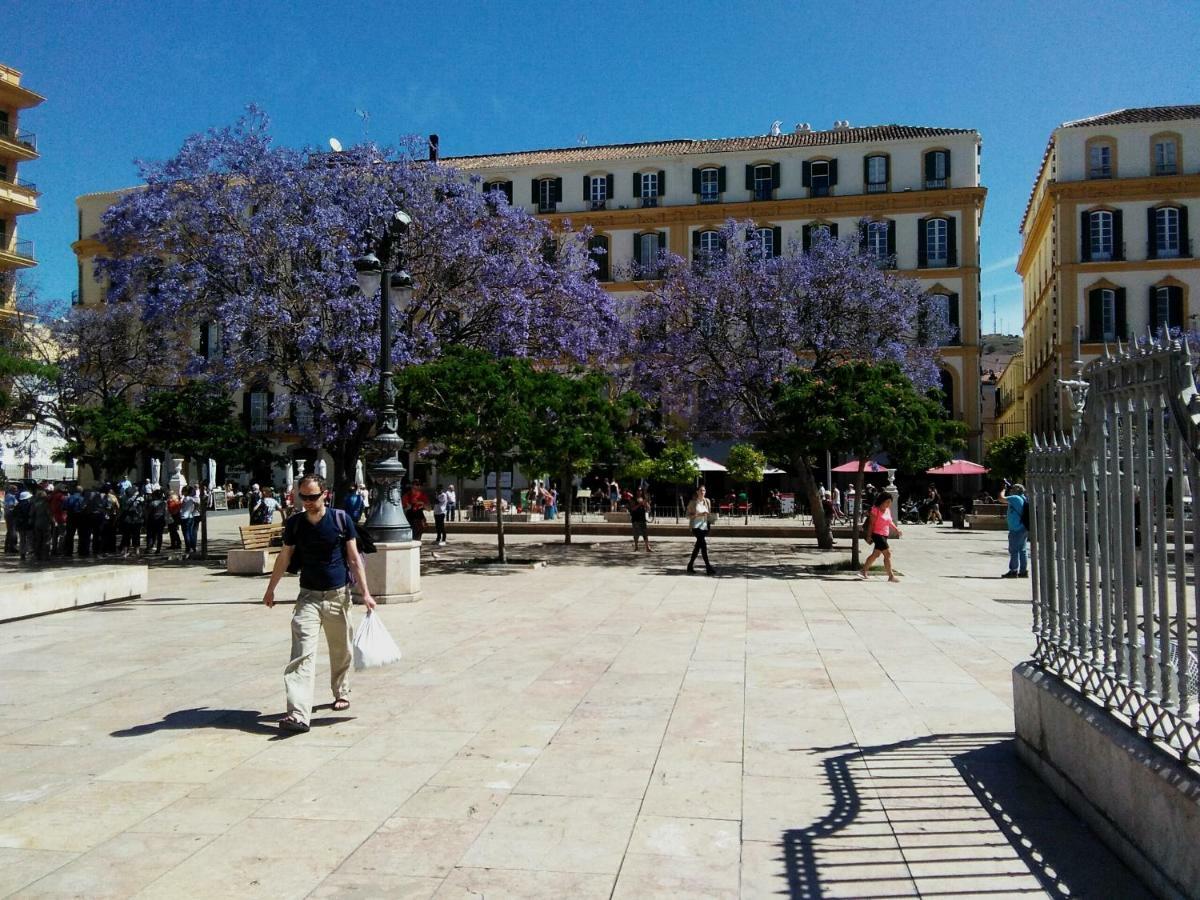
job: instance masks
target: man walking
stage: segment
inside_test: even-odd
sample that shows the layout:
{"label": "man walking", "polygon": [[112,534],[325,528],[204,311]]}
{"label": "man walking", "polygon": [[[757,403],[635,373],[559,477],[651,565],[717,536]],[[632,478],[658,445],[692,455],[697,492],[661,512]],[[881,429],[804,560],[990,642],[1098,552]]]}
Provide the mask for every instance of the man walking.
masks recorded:
{"label": "man walking", "polygon": [[285,525],[283,543],[264,596],[264,605],[274,607],[274,590],[295,556],[299,565],[300,589],[293,612],[291,657],[284,674],[288,713],[279,723],[281,731],[306,733],[310,728],[319,633],[324,630],[329,652],[333,710],[340,711],[350,708],[348,675],[352,660],[350,572],[362,589],[363,602],[369,612],[377,606],[368,590],[365,569],[357,548],[357,534],[353,521],[342,511],[326,507],[326,484],[318,475],[305,475],[295,489],[303,506],[303,514],[292,516]]}
{"label": "man walking", "polygon": [[443,486],[438,483],[433,508],[435,523],[435,542],[437,546],[444,546],[446,542],[446,520],[448,504],[448,496]]}
{"label": "man walking", "polygon": [[1028,501],[1025,495],[1025,488],[1020,484],[1010,484],[1006,483],[1005,488],[1000,495],[1008,504],[1006,519],[1008,530],[1009,558],[1009,569],[1001,577],[1008,578],[1028,578],[1028,556],[1027,551],[1028,533]]}

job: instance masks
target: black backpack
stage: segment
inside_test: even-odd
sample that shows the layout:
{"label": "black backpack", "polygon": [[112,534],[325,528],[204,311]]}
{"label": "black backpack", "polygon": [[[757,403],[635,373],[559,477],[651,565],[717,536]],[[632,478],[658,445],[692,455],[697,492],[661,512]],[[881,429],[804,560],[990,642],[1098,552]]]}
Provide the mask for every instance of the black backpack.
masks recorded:
{"label": "black backpack", "polygon": [[166,520],[166,502],[161,499],[152,499],[149,503],[147,509],[147,517],[150,522],[156,524],[164,524]]}
{"label": "black backpack", "polygon": [[20,530],[25,530],[32,527],[32,505],[30,500],[26,499],[18,502],[13,511],[13,522],[15,527]]}
{"label": "black backpack", "polygon": [[1020,520],[1022,527],[1029,531],[1030,528],[1030,501],[1026,495],[1020,514]]}

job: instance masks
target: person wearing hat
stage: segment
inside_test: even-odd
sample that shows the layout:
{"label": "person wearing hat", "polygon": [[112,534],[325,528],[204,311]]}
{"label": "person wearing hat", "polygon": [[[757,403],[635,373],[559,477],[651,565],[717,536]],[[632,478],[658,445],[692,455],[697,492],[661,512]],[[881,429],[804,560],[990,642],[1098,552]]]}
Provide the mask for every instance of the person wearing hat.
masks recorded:
{"label": "person wearing hat", "polygon": [[1006,520],[1008,529],[1009,561],[1009,570],[1000,577],[1006,578],[1028,578],[1028,554],[1027,547],[1029,534],[1028,527],[1028,503],[1023,485],[1006,482],[1005,487],[1000,496],[1008,505]]}
{"label": "person wearing hat", "polygon": [[21,490],[18,495],[18,499],[12,514],[12,525],[16,532],[19,555],[21,560],[25,560],[32,545],[33,520],[32,515],[32,494],[27,490]]}

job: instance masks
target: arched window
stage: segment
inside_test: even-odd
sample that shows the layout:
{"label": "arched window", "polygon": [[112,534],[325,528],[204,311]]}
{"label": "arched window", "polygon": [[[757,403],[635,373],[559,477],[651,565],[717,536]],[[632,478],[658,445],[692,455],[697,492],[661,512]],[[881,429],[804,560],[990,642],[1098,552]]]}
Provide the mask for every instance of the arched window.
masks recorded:
{"label": "arched window", "polygon": [[924,186],[926,190],[948,188],[950,175],[950,152],[944,149],[928,150],[924,156]]}
{"label": "arched window", "polygon": [[1184,228],[1184,216],[1181,208],[1168,206],[1153,208],[1148,211],[1148,228],[1149,232],[1148,251],[1148,259],[1163,259],[1176,258],[1182,255],[1182,239]]}
{"label": "arched window", "polygon": [[712,261],[719,257],[722,250],[722,240],[719,232],[710,230],[706,231],[700,233],[700,241],[699,243],[701,256],[707,261]]}
{"label": "arched window", "polygon": [[1112,341],[1126,337],[1125,289],[1113,286],[1103,285],[1088,291],[1088,340],[1093,342]]}
{"label": "arched window", "polygon": [[1152,136],[1151,141],[1151,171],[1153,175],[1176,175],[1179,170],[1180,147],[1181,139],[1179,135],[1173,132],[1165,132]]}
{"label": "arched window", "polygon": [[751,167],[751,183],[750,187],[753,199],[757,201],[767,201],[773,199],[774,191],[777,186],[777,175],[779,168],[778,164],[761,164]]}
{"label": "arched window", "polygon": [[868,253],[876,262],[886,263],[891,255],[891,223],[887,221],[874,221],[868,223],[866,229],[866,249]]}
{"label": "arched window", "polygon": [[1111,137],[1095,137],[1088,140],[1086,144],[1087,164],[1087,178],[1092,179],[1105,179],[1115,177],[1116,171],[1116,152],[1115,143]]}
{"label": "arched window", "polygon": [[886,192],[888,188],[889,174],[889,157],[885,154],[873,154],[864,158],[864,175],[865,193],[871,193]]}
{"label": "arched window", "polygon": [[766,259],[780,255],[781,251],[780,243],[781,231],[780,227],[761,227],[750,233],[751,243],[751,252],[761,258]]}
{"label": "arched window", "polygon": [[704,167],[699,170],[699,198],[701,203],[714,203],[719,202],[721,193],[720,178],[720,169],[716,167]]}
{"label": "arched window", "polygon": [[609,239],[603,235],[595,235],[588,242],[589,255],[597,267],[594,273],[597,280],[602,282],[610,280],[609,244]]}
{"label": "arched window", "polygon": [[811,197],[823,197],[829,195],[831,186],[835,183],[833,167],[830,160],[816,160],[802,164],[808,169],[807,185]]}
{"label": "arched window", "polygon": [[1089,230],[1088,235],[1089,259],[1093,261],[1113,260],[1114,248],[1114,216],[1112,212],[1107,210],[1098,210],[1089,213]]}
{"label": "arched window", "polygon": [[945,267],[948,263],[948,234],[947,220],[943,218],[932,218],[925,221],[926,265],[933,267]]}

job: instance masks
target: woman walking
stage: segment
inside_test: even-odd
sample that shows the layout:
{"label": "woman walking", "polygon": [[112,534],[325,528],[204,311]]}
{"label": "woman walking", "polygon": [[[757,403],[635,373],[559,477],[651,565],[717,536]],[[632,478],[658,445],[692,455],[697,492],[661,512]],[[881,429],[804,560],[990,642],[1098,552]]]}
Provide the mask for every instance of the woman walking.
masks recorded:
{"label": "woman walking", "polygon": [[880,492],[876,498],[869,514],[866,531],[875,547],[864,563],[860,576],[865,580],[874,561],[882,555],[889,582],[898,582],[892,569],[891,556],[888,540],[891,535],[902,536],[902,532],[894,524],[891,512],[892,496],[886,492]]}
{"label": "woman walking", "polygon": [[184,558],[190,558],[197,552],[196,543],[196,532],[200,514],[195,485],[185,486],[180,511],[180,518],[182,526],[184,542]]}
{"label": "woman walking", "polygon": [[695,538],[695,542],[687,568],[688,573],[694,573],[694,565],[697,554],[701,555],[704,561],[707,575],[716,575],[716,570],[711,564],[708,557],[706,539],[709,527],[709,518],[712,512],[711,502],[706,497],[706,489],[702,484],[697,489],[687,508],[687,514],[689,525]]}

